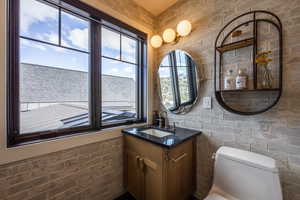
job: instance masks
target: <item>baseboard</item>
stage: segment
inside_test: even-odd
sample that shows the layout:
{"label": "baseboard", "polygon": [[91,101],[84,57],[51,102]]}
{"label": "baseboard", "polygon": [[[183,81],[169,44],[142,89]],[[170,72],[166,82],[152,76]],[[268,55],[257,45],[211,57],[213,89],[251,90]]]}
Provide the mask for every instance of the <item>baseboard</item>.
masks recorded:
{"label": "baseboard", "polygon": [[123,194],[122,195],[115,199],[113,200],[135,200],[135,198],[127,192]]}
{"label": "baseboard", "polygon": [[[113,200],[135,200],[135,198],[127,192],[117,198]],[[200,200],[199,195],[195,193],[192,198],[192,200]]]}

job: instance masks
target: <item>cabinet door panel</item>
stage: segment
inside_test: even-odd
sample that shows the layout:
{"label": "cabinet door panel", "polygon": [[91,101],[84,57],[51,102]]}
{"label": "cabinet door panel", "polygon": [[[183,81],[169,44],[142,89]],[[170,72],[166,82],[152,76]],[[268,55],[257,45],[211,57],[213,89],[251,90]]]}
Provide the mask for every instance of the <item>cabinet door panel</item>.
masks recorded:
{"label": "cabinet door panel", "polygon": [[128,150],[126,152],[126,161],[127,165],[126,167],[127,175],[126,180],[127,178],[127,188],[128,192],[132,195],[137,199],[142,199],[142,187],[143,183],[142,176],[142,171],[141,173],[139,158],[141,157],[136,153],[132,151]]}
{"label": "cabinet door panel", "polygon": [[156,163],[152,161],[147,158],[144,158],[144,199],[147,200],[161,200],[162,198],[162,186],[163,188],[162,182],[163,178],[162,175],[162,171],[161,166],[158,166],[157,163]]}
{"label": "cabinet door panel", "polygon": [[178,200],[184,200],[189,198],[193,191],[195,186],[193,180],[194,173],[193,156],[193,146],[192,139],[174,149],[170,150],[169,154],[169,158],[167,170],[167,199]]}

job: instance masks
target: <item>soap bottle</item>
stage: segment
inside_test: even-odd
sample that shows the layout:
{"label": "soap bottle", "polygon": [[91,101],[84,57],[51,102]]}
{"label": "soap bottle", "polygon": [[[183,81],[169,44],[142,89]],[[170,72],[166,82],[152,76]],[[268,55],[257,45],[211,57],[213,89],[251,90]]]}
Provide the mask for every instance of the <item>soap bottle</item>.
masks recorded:
{"label": "soap bottle", "polygon": [[228,70],[226,75],[224,79],[224,89],[227,90],[231,90],[235,89],[235,77],[233,75],[233,70],[229,69],[231,70]]}
{"label": "soap bottle", "polygon": [[159,116],[158,111],[154,111],[153,114],[153,123],[151,123],[155,126],[158,126],[159,124]]}
{"label": "soap bottle", "polygon": [[243,73],[243,70],[239,69],[238,74],[238,76],[236,78],[236,89],[240,90],[245,89],[247,89],[247,79],[248,79],[247,75]]}

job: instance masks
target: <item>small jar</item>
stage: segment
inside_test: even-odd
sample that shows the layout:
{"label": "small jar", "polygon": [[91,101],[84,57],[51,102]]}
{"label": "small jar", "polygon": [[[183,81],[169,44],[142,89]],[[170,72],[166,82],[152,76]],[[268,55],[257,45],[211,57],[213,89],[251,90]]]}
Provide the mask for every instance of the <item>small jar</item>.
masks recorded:
{"label": "small jar", "polygon": [[245,75],[241,69],[238,71],[238,76],[236,78],[236,89],[240,90],[243,89],[247,89],[247,79],[248,79],[247,75]]}
{"label": "small jar", "polygon": [[231,90],[235,89],[235,78],[233,74],[233,70],[228,70],[226,75],[224,79],[224,89],[227,90]]}

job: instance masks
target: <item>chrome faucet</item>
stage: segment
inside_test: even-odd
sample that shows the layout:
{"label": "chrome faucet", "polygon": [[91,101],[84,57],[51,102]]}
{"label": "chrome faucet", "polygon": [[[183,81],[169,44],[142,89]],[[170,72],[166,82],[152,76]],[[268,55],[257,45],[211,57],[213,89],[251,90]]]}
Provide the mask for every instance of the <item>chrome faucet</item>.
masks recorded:
{"label": "chrome faucet", "polygon": [[175,134],[176,130],[176,122],[173,122],[173,126],[170,125],[167,117],[168,115],[167,116],[167,111],[163,111],[159,112],[159,128],[164,128]]}
{"label": "chrome faucet", "polygon": [[159,128],[166,128],[167,126],[167,112],[166,111],[162,111],[160,112],[159,113]]}

